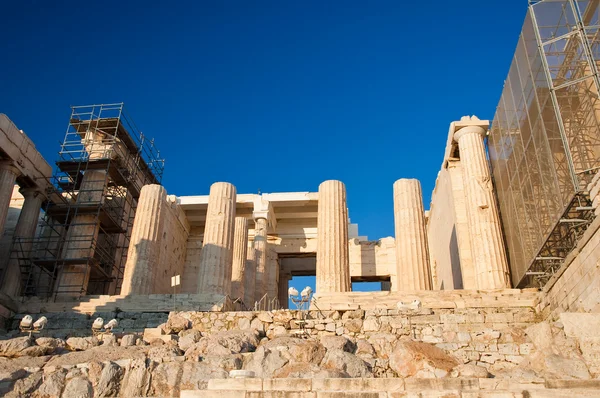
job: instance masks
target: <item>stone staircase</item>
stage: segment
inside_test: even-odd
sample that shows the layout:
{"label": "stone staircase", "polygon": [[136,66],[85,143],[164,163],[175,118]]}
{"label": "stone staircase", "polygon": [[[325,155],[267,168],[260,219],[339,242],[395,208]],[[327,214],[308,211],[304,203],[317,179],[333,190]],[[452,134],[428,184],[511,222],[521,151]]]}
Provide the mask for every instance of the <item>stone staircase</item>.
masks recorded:
{"label": "stone staircase", "polygon": [[549,380],[544,383],[525,383],[509,379],[487,379],[465,378],[429,379],[410,378],[348,379],[276,379],[241,378],[237,379],[210,379],[206,390],[182,390],[180,398],[336,398],[389,398],[412,397],[477,398],[496,398],[579,397],[600,397],[600,380]]}
{"label": "stone staircase", "polygon": [[230,301],[226,296],[215,294],[151,294],[149,295],[108,295],[84,296],[74,301],[44,301],[34,297],[24,300],[19,306],[19,312],[30,314],[61,312],[67,311],[81,313],[91,313],[117,311],[144,312],[167,312],[175,310],[206,311],[225,311]]}

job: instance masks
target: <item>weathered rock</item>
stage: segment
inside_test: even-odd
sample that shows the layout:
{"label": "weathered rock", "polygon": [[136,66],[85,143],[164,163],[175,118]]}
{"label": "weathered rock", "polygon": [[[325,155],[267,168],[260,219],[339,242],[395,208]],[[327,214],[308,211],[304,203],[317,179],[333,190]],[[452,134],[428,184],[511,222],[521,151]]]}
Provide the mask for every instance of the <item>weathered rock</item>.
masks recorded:
{"label": "weathered rock", "polygon": [[34,344],[34,340],[32,338],[25,336],[27,337],[19,337],[6,340],[0,340],[0,356],[5,357],[13,358],[14,357],[24,356],[23,352]]}
{"label": "weathered rock", "polygon": [[451,374],[452,377],[478,378],[486,378],[491,377],[487,369],[483,367],[472,364],[461,364],[452,369]]}
{"label": "weathered rock", "polygon": [[33,394],[33,398],[59,398],[65,386],[66,370],[62,369],[45,376],[43,382]]}
{"label": "weathered rock", "polygon": [[273,374],[272,378],[314,378],[316,374],[322,370],[318,366],[312,363],[300,362],[290,362],[281,368],[276,370]]}
{"label": "weathered rock", "polygon": [[244,331],[232,330],[217,333],[209,336],[201,338],[199,342],[194,344],[187,349],[185,353],[186,358],[197,360],[200,357],[208,355],[224,355],[235,354],[254,351],[258,343],[258,337],[255,331]]}
{"label": "weathered rock", "polygon": [[320,366],[324,369],[346,372],[350,377],[357,377],[368,378],[373,377],[372,373],[368,367],[367,363],[360,358],[350,353],[339,350],[333,350],[327,352]]}
{"label": "weathered rock", "polygon": [[544,374],[547,378],[566,379],[582,379],[586,380],[592,378],[585,364],[582,360],[572,359],[565,358],[554,354],[545,356],[544,361],[545,370]]}
{"label": "weathered rock", "polygon": [[297,362],[301,362],[319,364],[325,355],[326,351],[325,347],[313,340],[308,340],[285,336],[287,337],[279,337],[265,343],[263,347],[273,350],[279,351],[289,360]]}
{"label": "weathered rock", "polygon": [[333,350],[340,350],[349,352],[353,352],[354,348],[352,342],[345,337],[341,336],[323,336],[320,338],[320,342],[328,351]]}
{"label": "weathered rock", "polygon": [[103,367],[101,375],[99,381],[95,389],[94,397],[113,397],[118,395],[122,377],[123,377],[123,371],[120,366],[119,366],[113,362],[109,362]]}
{"label": "weathered rock", "polygon": [[242,368],[243,364],[243,356],[240,354],[230,354],[232,355],[216,356],[206,356],[202,358],[202,363],[203,363],[213,368],[219,368],[224,370],[228,372],[232,370],[238,370]]}
{"label": "weathered rock", "polygon": [[69,350],[76,351],[82,351],[90,349],[100,344],[97,338],[92,336],[93,337],[71,337],[66,340],[66,346]]}
{"label": "weathered rock", "polygon": [[259,346],[257,350],[251,355],[250,360],[244,363],[243,368],[245,370],[250,370],[255,372],[257,377],[262,378],[269,378],[273,377],[273,373],[287,364],[289,360],[280,350],[268,348],[264,346]]}
{"label": "weathered rock", "polygon": [[344,320],[349,319],[363,319],[365,314],[364,310],[351,310],[349,311],[345,311],[342,316],[341,318]]}
{"label": "weathered rock", "polygon": [[363,326],[363,320],[361,319],[350,319],[344,323],[344,325],[348,330],[350,332],[355,333],[359,333],[361,330]]}
{"label": "weathered rock", "polygon": [[182,316],[177,314],[171,314],[168,319],[164,327],[166,334],[171,334],[175,333],[176,334],[182,331],[190,328],[190,321]]}
{"label": "weathered rock", "polygon": [[63,397],[76,398],[93,398],[93,389],[91,383],[83,377],[76,377],[67,382],[63,393]]}
{"label": "weathered rock", "polygon": [[115,335],[111,334],[104,334],[102,338],[102,345],[105,346],[118,346],[117,339]]}
{"label": "weathered rock", "polygon": [[265,328],[263,323],[260,319],[256,318],[255,318],[251,321],[250,326],[250,328],[257,331],[260,335],[264,335],[265,331]]}
{"label": "weathered rock", "polygon": [[151,348],[148,352],[148,358],[155,360],[159,360],[165,358],[174,357],[182,355],[182,351],[176,346],[165,344],[167,345],[156,346]]}
{"label": "weathered rock", "polygon": [[366,356],[373,357],[377,354],[376,353],[372,345],[367,341],[363,339],[359,339],[356,343],[356,348],[354,354],[358,356]]}
{"label": "weathered rock", "polygon": [[146,396],[150,388],[151,373],[146,364],[146,359],[135,359],[129,364],[122,379],[120,396],[125,397],[131,397]]}
{"label": "weathered rock", "polygon": [[390,354],[392,353],[398,338],[396,335],[388,333],[377,333],[369,336],[368,341],[374,349],[378,357],[382,359],[388,359]]}
{"label": "weathered rock", "polygon": [[185,389],[202,389],[207,387],[205,381],[214,378],[227,378],[228,374],[224,369],[216,369],[206,364],[197,362],[177,362],[165,362],[157,365],[152,373],[150,394],[157,396],[179,396],[180,390]]}
{"label": "weathered rock", "polygon": [[258,319],[262,322],[267,323],[271,323],[273,322],[273,318],[271,314],[272,313],[260,311],[257,315],[257,319]]}
{"label": "weathered rock", "polygon": [[42,377],[43,377],[41,372],[37,372],[35,373],[30,373],[27,377],[16,380],[13,386],[11,391],[5,395],[6,398],[19,397],[28,397],[39,387],[42,382]]}
{"label": "weathered rock", "polygon": [[36,345],[44,348],[45,354],[49,354],[53,353],[58,352],[65,348],[65,341],[61,339],[49,337],[40,337],[35,340]]}
{"label": "weathered rock", "polygon": [[189,348],[194,344],[198,342],[202,337],[202,333],[200,331],[196,330],[188,330],[185,332],[187,332],[184,336],[179,338],[178,344],[180,349],[183,351],[185,351]]}
{"label": "weathered rock", "polygon": [[128,334],[123,336],[122,337],[120,343],[121,348],[122,347],[126,347],[135,346],[138,339],[138,336],[132,334]]}
{"label": "weathered rock", "polygon": [[530,339],[531,339],[537,350],[544,351],[548,351],[552,352],[553,349],[552,344],[553,342],[552,329],[551,325],[547,322],[542,322],[530,326],[524,331]]}
{"label": "weathered rock", "polygon": [[[395,348],[389,358],[390,360],[389,365],[392,370],[396,372],[399,377],[408,377],[415,376],[420,370],[430,370],[438,377],[443,377],[455,367],[459,365],[459,361],[445,352],[445,351],[431,344],[408,340],[402,340],[397,343]],[[441,373],[436,373],[437,369]]]}

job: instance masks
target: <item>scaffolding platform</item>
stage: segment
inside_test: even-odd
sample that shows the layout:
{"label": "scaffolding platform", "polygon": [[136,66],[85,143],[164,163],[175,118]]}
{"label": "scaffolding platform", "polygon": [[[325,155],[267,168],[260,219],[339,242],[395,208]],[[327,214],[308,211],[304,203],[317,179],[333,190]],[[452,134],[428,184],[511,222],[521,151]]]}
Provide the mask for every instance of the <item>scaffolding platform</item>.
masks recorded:
{"label": "scaffolding platform", "polygon": [[143,186],[149,184],[160,184],[164,167],[164,163],[152,140],[146,138],[126,114],[122,103],[73,107],[52,180],[54,189],[49,194],[39,235],[33,240],[14,239],[11,259],[18,262],[22,277],[21,295],[52,299],[58,296],[74,296],[101,294],[119,294],[122,282],[131,231],[139,197]]}

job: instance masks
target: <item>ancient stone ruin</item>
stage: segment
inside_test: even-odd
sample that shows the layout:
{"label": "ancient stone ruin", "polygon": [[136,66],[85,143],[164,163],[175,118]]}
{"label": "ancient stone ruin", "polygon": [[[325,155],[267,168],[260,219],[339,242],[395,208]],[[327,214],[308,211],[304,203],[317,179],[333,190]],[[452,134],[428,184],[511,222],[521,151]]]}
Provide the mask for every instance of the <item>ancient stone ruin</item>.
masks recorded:
{"label": "ancient stone ruin", "polygon": [[[164,163],[153,141],[139,132],[121,103],[73,107],[54,173],[30,140],[6,115],[0,114],[0,392],[5,397],[307,397],[537,397],[600,396],[600,124],[599,75],[595,49],[598,2],[544,1],[531,3],[496,114],[491,122],[468,115],[450,123],[445,151],[428,210],[424,207],[420,181],[400,177],[389,183],[394,209],[395,236],[368,241],[350,221],[345,183],[334,180],[323,181],[313,192],[241,193],[229,182],[216,182],[204,190],[209,195],[183,196],[169,194],[161,184]],[[316,276],[316,288],[299,291],[289,283],[293,276]],[[381,292],[352,292],[352,282],[381,282]],[[565,28],[564,12],[577,22]]]}

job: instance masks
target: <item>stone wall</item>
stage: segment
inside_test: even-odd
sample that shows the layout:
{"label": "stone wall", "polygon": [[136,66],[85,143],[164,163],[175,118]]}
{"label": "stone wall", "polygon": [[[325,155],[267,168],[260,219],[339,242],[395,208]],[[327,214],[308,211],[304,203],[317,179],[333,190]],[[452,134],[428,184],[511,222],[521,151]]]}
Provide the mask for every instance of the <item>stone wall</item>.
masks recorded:
{"label": "stone wall", "polygon": [[165,219],[163,225],[163,229],[160,242],[160,249],[159,262],[160,266],[158,275],[156,275],[154,293],[159,294],[163,294],[173,292],[171,285],[171,276],[184,274],[184,266],[186,258],[186,246],[188,239],[190,228],[184,213],[177,204],[174,197],[170,197],[168,201],[169,205],[164,214]]}
{"label": "stone wall", "polygon": [[579,242],[575,250],[568,255],[562,267],[545,286],[543,297],[539,309],[545,316],[555,320],[561,312],[600,312],[600,217],[594,220]]}
{"label": "stone wall", "polygon": [[[495,372],[514,368],[534,349],[530,339],[525,334],[525,328],[534,324],[539,320],[533,308],[516,308],[421,309],[408,313],[396,310],[309,311],[304,321],[299,311],[284,310],[268,312],[235,312],[213,313],[187,312],[171,313],[189,319],[193,328],[205,334],[212,334],[229,330],[254,328],[264,333],[270,339],[279,336],[307,334],[321,338],[325,336],[344,336],[353,341],[366,340],[378,350],[385,353],[400,337],[407,336],[419,341],[433,344],[452,354],[465,363],[473,363]],[[387,369],[386,363],[374,364],[374,368]]]}
{"label": "stone wall", "polygon": [[200,265],[202,246],[202,236],[193,233],[193,229],[187,238],[186,248],[184,268],[182,276],[180,289],[181,293],[197,293],[198,276],[200,272]]}
{"label": "stone wall", "polygon": [[427,226],[427,232],[430,262],[432,272],[433,288],[437,290],[457,289],[462,288],[462,276],[460,270],[460,256],[458,246],[456,222],[451,178],[448,170],[443,168],[438,174],[431,201]]}
{"label": "stone wall", "polygon": [[395,241],[393,237],[387,237],[374,241],[361,241],[357,238],[349,240],[349,252],[350,274],[351,278],[369,278],[380,277],[385,278],[389,277],[391,282],[391,290],[396,290],[398,285],[396,279],[396,264]]}

